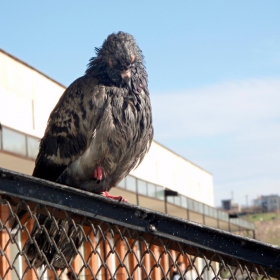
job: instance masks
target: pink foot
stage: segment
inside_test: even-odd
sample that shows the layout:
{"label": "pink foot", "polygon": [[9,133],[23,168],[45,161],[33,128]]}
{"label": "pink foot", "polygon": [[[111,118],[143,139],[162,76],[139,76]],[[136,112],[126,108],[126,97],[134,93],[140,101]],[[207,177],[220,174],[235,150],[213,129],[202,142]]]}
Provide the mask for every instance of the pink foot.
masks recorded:
{"label": "pink foot", "polygon": [[99,181],[101,181],[103,177],[103,175],[102,168],[99,166],[97,166],[94,171],[94,175],[93,177]]}
{"label": "pink foot", "polygon": [[120,202],[127,202],[127,200],[121,196],[113,196],[108,193],[110,192],[104,191],[106,192],[101,192],[100,194],[105,197],[112,199],[117,200]]}

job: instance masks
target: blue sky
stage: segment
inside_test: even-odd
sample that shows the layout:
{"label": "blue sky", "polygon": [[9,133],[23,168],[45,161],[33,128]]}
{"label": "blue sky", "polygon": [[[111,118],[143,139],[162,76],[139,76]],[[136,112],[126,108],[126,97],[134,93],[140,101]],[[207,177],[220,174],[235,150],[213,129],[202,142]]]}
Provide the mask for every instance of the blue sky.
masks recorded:
{"label": "blue sky", "polygon": [[83,74],[90,57],[94,56],[94,46],[99,48],[108,34],[121,30],[131,33],[136,39],[145,56],[152,102],[156,140],[212,173],[214,177],[215,205],[220,205],[220,200],[230,198],[233,190],[235,201],[245,204],[245,196],[249,195],[249,201],[261,194],[280,193],[280,108],[280,1],[123,1],[0,1],[0,48],[23,60],[66,86]]}

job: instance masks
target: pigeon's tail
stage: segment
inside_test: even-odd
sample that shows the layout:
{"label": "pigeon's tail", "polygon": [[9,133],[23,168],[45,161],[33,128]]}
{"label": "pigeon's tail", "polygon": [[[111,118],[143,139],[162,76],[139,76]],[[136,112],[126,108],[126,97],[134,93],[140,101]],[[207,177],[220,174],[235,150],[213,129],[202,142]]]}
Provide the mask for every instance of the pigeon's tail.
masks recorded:
{"label": "pigeon's tail", "polygon": [[51,217],[40,214],[38,214],[31,235],[31,239],[27,240],[23,248],[23,250],[26,254],[30,262],[37,268],[48,263],[53,266],[56,270],[65,269],[72,260],[76,257],[79,248],[83,240],[83,234],[81,229],[73,224],[71,220],[55,220]]}

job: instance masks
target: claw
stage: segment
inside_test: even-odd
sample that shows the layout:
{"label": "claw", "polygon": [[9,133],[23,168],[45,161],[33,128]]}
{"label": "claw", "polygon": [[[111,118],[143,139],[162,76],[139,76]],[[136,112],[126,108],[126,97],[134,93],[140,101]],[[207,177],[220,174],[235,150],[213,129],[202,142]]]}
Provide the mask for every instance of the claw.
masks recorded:
{"label": "claw", "polygon": [[103,192],[100,193],[100,194],[105,197],[115,200],[118,200],[120,202],[127,202],[127,201],[124,197],[120,196],[113,196],[108,193],[110,192],[105,191]]}

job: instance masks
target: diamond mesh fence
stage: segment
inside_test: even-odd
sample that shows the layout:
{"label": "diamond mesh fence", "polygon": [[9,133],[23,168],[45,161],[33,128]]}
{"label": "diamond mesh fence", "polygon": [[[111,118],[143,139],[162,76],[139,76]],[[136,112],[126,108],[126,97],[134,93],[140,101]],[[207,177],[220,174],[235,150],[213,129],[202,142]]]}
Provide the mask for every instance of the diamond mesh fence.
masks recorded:
{"label": "diamond mesh fence", "polygon": [[[132,205],[119,204],[97,196],[61,187],[59,194],[54,191],[59,189],[58,185],[30,177],[7,173],[0,179],[0,193],[1,197],[0,216],[0,279],[85,279],[138,279],[189,279],[268,279],[280,277],[280,247],[272,246],[242,237],[199,225],[158,213],[152,213],[143,208]],[[39,186],[37,195],[34,189]]]}

